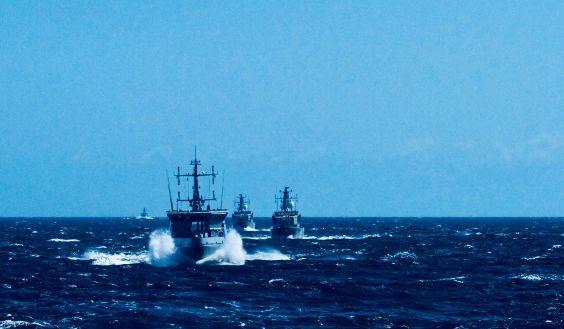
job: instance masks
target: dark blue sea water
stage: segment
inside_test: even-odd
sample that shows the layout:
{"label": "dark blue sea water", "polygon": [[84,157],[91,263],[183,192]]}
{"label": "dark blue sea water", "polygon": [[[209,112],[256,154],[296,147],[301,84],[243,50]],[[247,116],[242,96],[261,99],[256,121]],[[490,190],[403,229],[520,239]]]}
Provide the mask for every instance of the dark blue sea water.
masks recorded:
{"label": "dark blue sea water", "polygon": [[[108,218],[82,219],[30,218],[20,219],[0,218],[0,328],[49,327],[242,327],[259,328],[312,327],[437,328],[544,327],[562,328],[564,324],[564,219],[508,219],[304,218],[307,238],[302,240],[275,241],[268,238],[269,219],[257,219],[259,231],[246,233],[242,240],[244,251],[228,252],[202,264],[176,265],[158,257],[168,247],[165,233],[154,234],[151,243],[151,233],[168,225],[166,220],[143,220]],[[239,240],[231,244],[237,249]]]}

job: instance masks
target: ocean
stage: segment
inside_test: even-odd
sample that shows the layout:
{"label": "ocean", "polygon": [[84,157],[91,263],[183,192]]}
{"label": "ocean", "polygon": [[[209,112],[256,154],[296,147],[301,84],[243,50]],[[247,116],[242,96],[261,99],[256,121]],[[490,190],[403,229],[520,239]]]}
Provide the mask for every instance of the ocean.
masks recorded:
{"label": "ocean", "polygon": [[166,230],[169,222],[165,219],[145,220],[113,218],[0,218],[0,328],[98,328],[102,327],[137,328],[243,327],[252,328],[347,328],[351,327],[388,328],[512,328],[535,327],[562,328],[564,324],[564,218],[309,218],[303,217],[306,239],[278,241],[269,238],[270,219],[257,218],[257,231],[229,235],[226,248],[197,264],[177,264],[172,256],[174,247]]}

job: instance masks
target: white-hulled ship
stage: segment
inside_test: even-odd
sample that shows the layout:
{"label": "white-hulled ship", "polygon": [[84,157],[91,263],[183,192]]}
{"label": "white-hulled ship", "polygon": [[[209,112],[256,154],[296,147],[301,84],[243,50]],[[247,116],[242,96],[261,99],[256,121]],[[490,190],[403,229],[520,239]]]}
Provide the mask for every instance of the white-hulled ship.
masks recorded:
{"label": "white-hulled ship", "polygon": [[303,238],[304,234],[304,229],[301,225],[301,216],[296,208],[295,201],[297,201],[297,197],[291,197],[289,187],[285,187],[283,191],[279,191],[282,193],[282,197],[275,197],[276,202],[280,201],[280,206],[279,210],[275,211],[272,217],[273,226],[272,231],[272,238],[277,239],[293,238],[296,239]]}
{"label": "white-hulled ship", "polygon": [[190,164],[193,168],[191,173],[181,173],[178,166],[176,176],[179,189],[181,185],[181,180],[192,181],[192,197],[182,198],[180,190],[178,191],[176,203],[176,209],[174,209],[169,184],[169,193],[171,210],[166,212],[170,222],[170,231],[176,247],[180,251],[180,255],[196,261],[209,255],[224,245],[226,233],[225,221],[228,211],[225,209],[212,209],[209,201],[216,201],[215,191],[212,191],[212,198],[203,198],[200,192],[199,177],[211,177],[213,184],[217,175],[212,165],[211,173],[199,172],[198,166],[202,163],[197,158],[195,153],[194,159]]}
{"label": "white-hulled ship", "polygon": [[233,228],[240,232],[244,231],[245,229],[250,230],[255,230],[255,223],[253,219],[253,212],[249,208],[249,203],[248,198],[246,201],[242,194],[239,194],[235,203],[236,209],[232,214],[232,220]]}

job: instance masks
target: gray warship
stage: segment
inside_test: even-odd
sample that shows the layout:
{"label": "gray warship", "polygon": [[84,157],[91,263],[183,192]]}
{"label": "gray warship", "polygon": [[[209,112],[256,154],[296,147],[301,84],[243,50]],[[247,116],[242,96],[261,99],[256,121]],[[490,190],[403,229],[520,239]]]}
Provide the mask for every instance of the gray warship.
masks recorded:
{"label": "gray warship", "polygon": [[235,202],[236,210],[232,214],[232,221],[234,229],[240,232],[244,231],[246,229],[255,230],[255,223],[253,219],[253,212],[247,208],[249,204],[248,199],[246,201],[242,194],[239,194]]}
{"label": "gray warship", "polygon": [[148,212],[147,212],[146,208],[143,208],[143,209],[140,215],[135,218],[138,219],[153,219],[153,217],[149,216]]}
{"label": "gray warship", "polygon": [[[215,191],[212,191],[212,198],[205,198],[201,195],[199,179],[202,177],[211,177],[212,183],[215,183],[216,173],[212,165],[211,173],[200,172],[198,168],[202,163],[197,159],[195,151],[194,160],[189,164],[193,167],[191,172],[181,173],[180,167],[177,167],[176,177],[179,190],[177,194],[176,205],[174,209],[172,198],[169,182],[169,197],[171,210],[167,212],[167,216],[170,222],[170,232],[180,256],[195,261],[204,258],[223,246],[224,244],[226,232],[225,221],[228,211],[220,208],[214,209],[211,208],[210,201],[216,201]],[[192,197],[182,198],[180,190],[181,184],[184,179],[188,182],[192,181]]]}
{"label": "gray warship", "polygon": [[273,226],[272,231],[272,239],[278,239],[292,238],[296,239],[303,238],[304,234],[304,229],[301,225],[301,216],[296,208],[295,202],[298,198],[290,196],[291,190],[286,186],[283,191],[279,191],[282,193],[282,197],[275,197],[276,202],[280,201],[280,206],[279,210],[275,211],[272,217]]}

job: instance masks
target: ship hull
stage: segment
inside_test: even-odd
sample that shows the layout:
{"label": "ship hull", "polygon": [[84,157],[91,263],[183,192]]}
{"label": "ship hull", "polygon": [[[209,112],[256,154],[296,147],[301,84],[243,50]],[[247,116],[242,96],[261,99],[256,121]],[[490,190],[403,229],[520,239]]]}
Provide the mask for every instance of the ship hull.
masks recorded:
{"label": "ship hull", "polygon": [[304,228],[302,227],[273,227],[272,230],[272,238],[275,239],[285,239],[289,238],[296,239],[300,239],[304,237]]}
{"label": "ship hull", "polygon": [[304,237],[304,228],[300,225],[301,217],[297,211],[293,211],[289,212],[275,212],[272,218],[273,223],[273,227],[271,233],[273,239],[284,239],[289,238],[296,239],[300,239]]}
{"label": "ship hull", "polygon": [[227,211],[223,210],[212,210],[198,212],[168,211],[167,215],[170,221],[170,229],[177,252],[178,258],[183,262],[195,262],[212,254],[224,245],[226,232],[224,220],[227,215]]}
{"label": "ship hull", "polygon": [[232,217],[232,221],[233,227],[236,231],[242,232],[246,229],[255,229],[255,222],[254,222],[252,214],[246,214],[238,215],[234,214]]}
{"label": "ship hull", "polygon": [[219,249],[224,245],[224,237],[215,237],[213,238],[174,238],[174,243],[177,250],[178,255],[181,260],[189,262],[195,262],[209,256]]}

